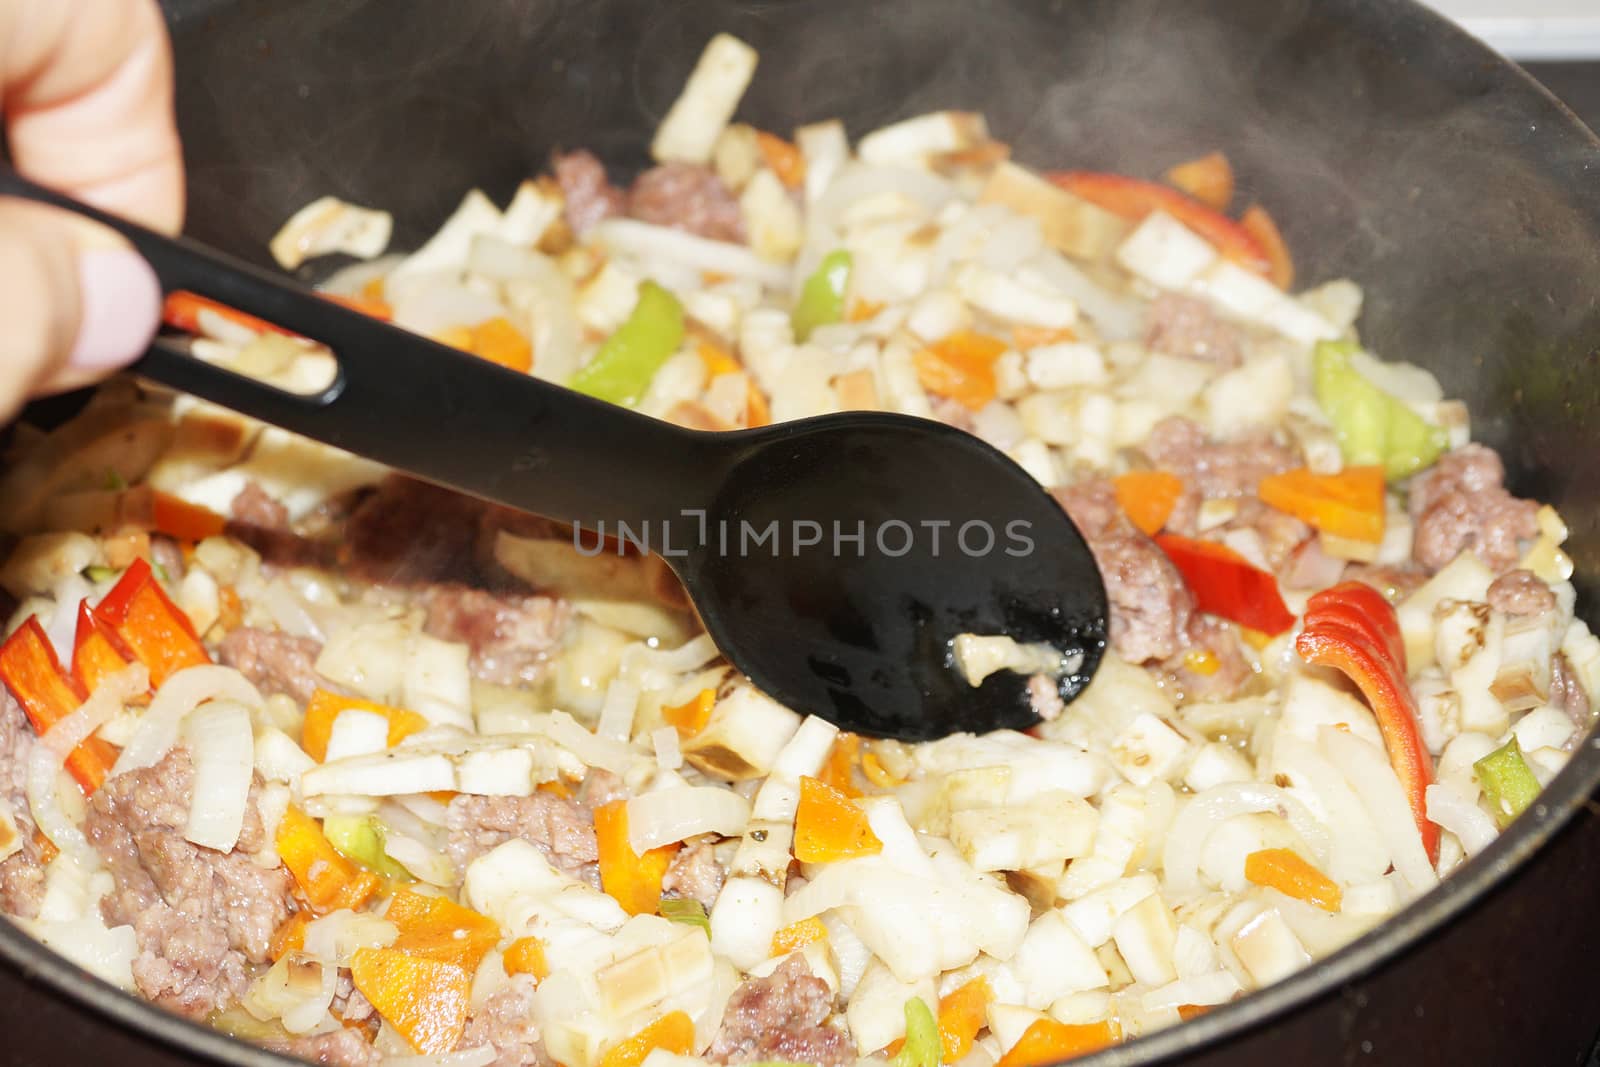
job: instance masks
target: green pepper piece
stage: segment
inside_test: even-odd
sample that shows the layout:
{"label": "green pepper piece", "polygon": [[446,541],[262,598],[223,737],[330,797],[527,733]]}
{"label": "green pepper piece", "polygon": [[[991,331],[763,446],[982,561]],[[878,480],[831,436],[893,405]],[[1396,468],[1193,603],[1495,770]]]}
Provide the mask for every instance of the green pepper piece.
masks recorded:
{"label": "green pepper piece", "polygon": [[408,882],[415,880],[406,869],[388,856],[385,850],[385,827],[375,815],[347,815],[333,814],[324,818],[323,831],[329,842],[340,853],[377,873],[387,877]]}
{"label": "green pepper piece", "polygon": [[662,365],[676,352],[684,337],[684,316],[681,304],[668,290],[650,280],[639,285],[637,302],[630,316],[601,346],[590,361],[576,372],[568,383],[568,388],[614,403],[631,406],[637,403]]}
{"label": "green pepper piece", "polygon": [[1402,401],[1369,382],[1351,363],[1356,346],[1347,342],[1321,342],[1314,352],[1313,373],[1316,399],[1329,418],[1337,434],[1344,459],[1350,465],[1382,465],[1389,480],[1399,480],[1432,464],[1448,446],[1447,431],[1426,421]]}
{"label": "green pepper piece", "polygon": [[935,1017],[929,1006],[919,997],[912,997],[905,1002],[904,1009],[906,1033],[903,1045],[893,1060],[894,1067],[938,1067],[942,1057],[942,1042]]}
{"label": "green pepper piece", "polygon": [[664,898],[659,901],[658,910],[662,917],[674,922],[700,927],[709,938],[710,932],[709,920],[704,906],[697,900],[682,898]]}
{"label": "green pepper piece", "polygon": [[812,331],[817,327],[840,322],[845,318],[845,298],[849,283],[853,261],[851,253],[846,250],[836,250],[825,257],[813,273],[805,280],[798,300],[791,314],[791,322],[795,339],[802,342],[808,339]]}
{"label": "green pepper piece", "polygon": [[1474,773],[1496,817],[1497,824],[1503,829],[1527,808],[1541,791],[1541,785],[1525,761],[1516,738],[1512,737],[1507,743],[1474,763]]}

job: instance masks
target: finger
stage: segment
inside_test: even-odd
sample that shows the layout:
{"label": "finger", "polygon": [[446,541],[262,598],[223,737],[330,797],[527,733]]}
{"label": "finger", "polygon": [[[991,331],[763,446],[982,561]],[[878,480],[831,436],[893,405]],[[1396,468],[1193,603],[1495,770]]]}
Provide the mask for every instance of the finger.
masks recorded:
{"label": "finger", "polygon": [[24,396],[82,385],[134,360],[143,350],[158,327],[162,291],[151,267],[110,231],[80,221],[58,210],[7,198],[0,200],[0,315],[0,420],[10,419]]}
{"label": "finger", "polygon": [[18,169],[43,184],[68,192],[94,205],[169,232],[179,229],[184,206],[181,155],[172,109],[172,70],[170,49],[161,15],[153,0],[12,0],[0,3],[0,109],[4,112],[13,160]]}

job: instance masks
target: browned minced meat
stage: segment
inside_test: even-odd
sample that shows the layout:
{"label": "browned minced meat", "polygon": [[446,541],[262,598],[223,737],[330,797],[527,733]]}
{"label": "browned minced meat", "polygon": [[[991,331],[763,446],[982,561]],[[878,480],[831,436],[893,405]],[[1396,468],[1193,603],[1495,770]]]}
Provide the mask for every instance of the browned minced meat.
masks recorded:
{"label": "browned minced meat", "polygon": [[237,522],[268,530],[289,528],[289,515],[287,507],[268,493],[255,480],[249,480],[230,503],[230,516]]}
{"label": "browned minced meat", "polygon": [[718,175],[708,166],[678,162],[670,162],[643,172],[634,182],[628,196],[628,214],[641,221],[676,228],[713,240],[743,243],[745,230],[739,202]]}
{"label": "browned minced meat", "polygon": [[539,595],[499,594],[455,584],[430,587],[420,597],[426,609],[425,631],[445,641],[466,643],[470,648],[472,672],[480,679],[500,686],[535,682],[543,674],[552,650],[562,641],[573,616],[567,601]]}
{"label": "browned minced meat", "polygon": [[1259,481],[1265,476],[1295,468],[1300,462],[1295,451],[1268,432],[1254,430],[1235,440],[1220,442],[1211,441],[1201,426],[1188,419],[1174,416],[1162,420],[1153,427],[1141,450],[1153,465],[1180,475],[1189,487],[1206,499],[1229,498],[1254,495]]}
{"label": "browned minced meat", "polygon": [[44,859],[26,797],[27,764],[36,737],[21,707],[5,687],[0,686],[0,793],[9,804],[20,840],[21,849],[0,862],[0,911],[26,918],[36,917],[44,894]]}
{"label": "browned minced meat", "polygon": [[856,1059],[852,1041],[844,1031],[827,1023],[835,999],[826,982],[811,975],[803,956],[796,953],[781,963],[769,977],[747,979],[736,989],[728,1001],[720,1029],[705,1055],[711,1061],[728,1064],[756,1061],[781,1061],[839,1067]]}
{"label": "browned minced meat", "polygon": [[150,537],[150,562],[164,571],[169,579],[174,582],[181,580],[186,575],[187,567],[182,550],[174,539],[163,535],[155,534]]}
{"label": "browned minced meat", "polygon": [[621,777],[605,768],[588,768],[583,779],[578,788],[574,799],[582,808],[591,813],[598,808],[616,800],[627,799],[629,793]]}
{"label": "browned minced meat", "polygon": [[[1591,700],[1573,669],[1564,652],[1558,651],[1552,657],[1549,703],[1564,712],[1579,728],[1588,728],[1593,716]],[[1569,748],[1577,743],[1579,735],[1575,733],[1568,743]]]}
{"label": "browned minced meat", "polygon": [[221,662],[236,669],[266,694],[286,693],[302,704],[306,703],[319,684],[313,665],[321,650],[320,643],[311,638],[246,626],[241,626],[227,633],[219,643],[217,651]]}
{"label": "browned minced meat", "polygon": [[568,874],[597,886],[598,849],[592,815],[572,800],[548,792],[519,797],[459,796],[450,801],[447,811],[448,838],[445,851],[461,872],[471,861],[515,837],[533,843],[554,867]]}
{"label": "browned minced meat", "polygon": [[1364,582],[1381,592],[1392,604],[1403,599],[1426,582],[1428,576],[1412,563],[1397,566],[1362,564],[1353,563],[1347,566],[1343,574],[1343,580]]}
{"label": "browned minced meat", "polygon": [[1053,492],[1087,541],[1105,581],[1110,608],[1110,639],[1117,654],[1132,664],[1167,659],[1185,648],[1183,635],[1194,612],[1194,602],[1177,569],[1156,544],[1132,524],[1117,505],[1112,485],[1104,479],[1092,479]]}
{"label": "browned minced meat", "polygon": [[533,996],[537,983],[530,975],[518,974],[511,977],[505,986],[497,990],[469,1017],[466,1028],[457,1046],[461,1050],[492,1046],[498,1054],[488,1067],[533,1067],[552,1063],[543,1047],[539,1032],[532,1020]]}
{"label": "browned minced meat", "polygon": [[270,1050],[327,1067],[376,1067],[384,1058],[359,1029],[342,1027],[326,1033],[294,1037],[286,1041],[271,1042],[268,1046]]}
{"label": "browned minced meat", "polygon": [[553,161],[553,174],[565,198],[565,220],[572,231],[580,236],[595,224],[607,218],[623,214],[627,206],[627,194],[610,183],[603,165],[594,155],[585,149],[556,155]]}
{"label": "browned minced meat", "polygon": [[663,878],[662,884],[663,892],[672,897],[696,900],[710,911],[720,893],[727,873],[716,858],[713,841],[701,840],[681,849],[675,854]]}
{"label": "browned minced meat", "polygon": [[1469,444],[1442,457],[1434,467],[1418,475],[1411,484],[1409,506],[1414,525],[1413,558],[1431,572],[1439,570],[1467,550],[1496,573],[1512,567],[1520,556],[1518,540],[1537,536],[1537,503],[1512,497],[1503,487],[1504,467],[1497,453],[1483,445]]}
{"label": "browned minced meat", "polygon": [[1490,606],[1506,614],[1527,616],[1538,615],[1555,608],[1557,601],[1554,593],[1545,582],[1532,572],[1524,569],[1516,569],[1507,572],[1493,581],[1488,588],[1486,598]]}
{"label": "browned minced meat", "polygon": [[1145,342],[1149,348],[1172,355],[1215,363],[1223,370],[1237,367],[1242,360],[1244,338],[1238,328],[1220,319],[1204,301],[1182,294],[1164,293],[1153,302]]}
{"label": "browned minced meat", "polygon": [[226,854],[192,844],[184,836],[192,794],[192,766],[186,750],[177,747],[154,766],[111,777],[91,799],[85,825],[85,835],[107,865],[115,885],[102,901],[102,914],[109,925],[133,924],[140,951],[132,966],[135,983],[146,999],[196,1019],[231,1003],[249,987],[251,965],[266,963],[272,933],[292,912],[290,875],[281,865],[266,870],[249,857],[265,843],[253,789],[236,849]]}
{"label": "browned minced meat", "polygon": [[329,1011],[347,1025],[364,1021],[372,1017],[376,1009],[363,993],[354,986],[353,977],[348,969],[340,969],[336,984],[336,990]]}
{"label": "browned minced meat", "polygon": [[1155,673],[1163,679],[1180,703],[1223,700],[1232,697],[1253,673],[1244,655],[1234,628],[1229,623],[1197,613],[1191,620],[1183,636],[1188,648],[1164,661]]}

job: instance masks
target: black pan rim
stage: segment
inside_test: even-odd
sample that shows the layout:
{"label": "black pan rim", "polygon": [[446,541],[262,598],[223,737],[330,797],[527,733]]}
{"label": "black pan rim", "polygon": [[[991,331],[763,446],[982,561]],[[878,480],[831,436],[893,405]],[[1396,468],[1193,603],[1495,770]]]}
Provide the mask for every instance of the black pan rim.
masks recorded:
{"label": "black pan rim", "polygon": [[[1438,887],[1350,945],[1279,982],[1191,1021],[1070,1062],[1076,1067],[1132,1067],[1175,1062],[1188,1053],[1220,1045],[1338,993],[1341,988],[1377,970],[1407,951],[1421,949],[1448,925],[1508,886],[1513,876],[1564,829],[1600,787],[1600,734],[1591,731],[1535,805],[1482,853],[1451,874]],[[0,921],[0,960],[56,997],[80,1003],[124,1029],[196,1057],[247,1067],[269,1067],[300,1062],[167,1012],[93,976],[35,940],[16,923]],[[1351,0],[1338,16],[1376,34],[1401,29],[1438,43],[1437,54],[1407,60],[1440,69],[1466,61],[1474,63],[1494,92],[1547,109],[1559,120],[1557,129],[1546,132],[1591,159],[1600,158],[1600,139],[1532,76],[1441,15],[1413,0]],[[1600,198],[1591,198],[1582,205],[1600,221]]]}

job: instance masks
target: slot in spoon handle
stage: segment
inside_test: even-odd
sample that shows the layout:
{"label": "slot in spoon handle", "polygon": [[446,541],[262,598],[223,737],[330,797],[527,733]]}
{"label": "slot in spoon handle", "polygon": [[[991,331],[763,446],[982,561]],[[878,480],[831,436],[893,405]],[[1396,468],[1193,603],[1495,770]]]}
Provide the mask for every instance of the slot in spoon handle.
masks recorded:
{"label": "slot in spoon handle", "polygon": [[143,376],[281,427],[425,478],[504,504],[570,522],[661,522],[704,503],[729,451],[724,443],[496,365],[343,307],[277,275],[181,238],[172,239],[37,185],[0,163],[0,192],[71,211],[118,231],[150,263],[166,292],[187,289],[329,346],[340,367],[332,382],[316,395],[289,392],[195,358],[182,344],[159,336],[132,370]]}

